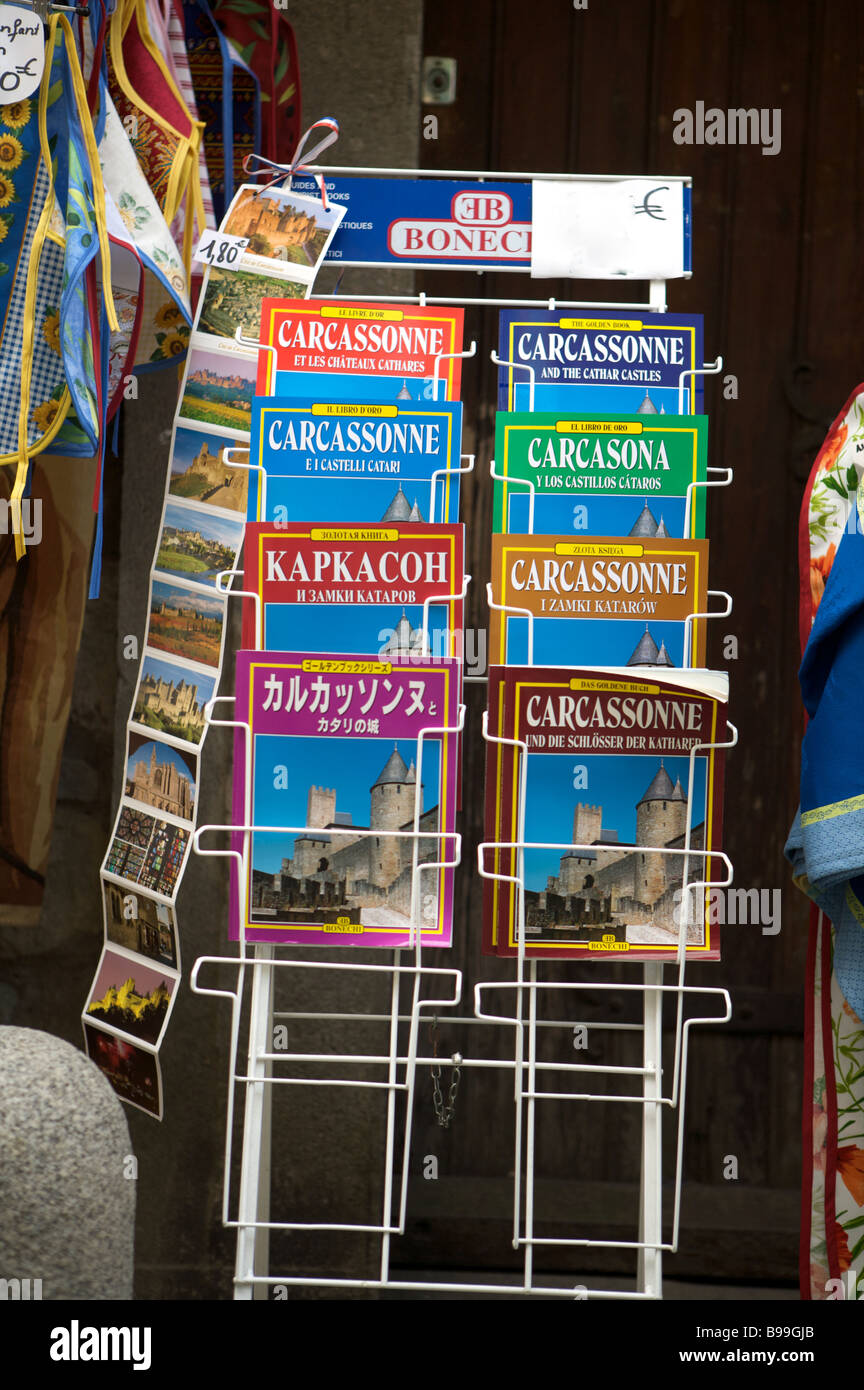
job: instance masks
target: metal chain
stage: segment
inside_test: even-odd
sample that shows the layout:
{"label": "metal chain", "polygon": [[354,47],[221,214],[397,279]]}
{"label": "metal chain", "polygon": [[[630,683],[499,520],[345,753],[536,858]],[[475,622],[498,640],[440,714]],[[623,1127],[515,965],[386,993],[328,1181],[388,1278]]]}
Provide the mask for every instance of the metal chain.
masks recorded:
{"label": "metal chain", "polygon": [[[462,1060],[460,1053],[453,1053],[453,1065],[447,1102],[445,1106],[440,1084],[441,1078],[441,1066],[436,1061],[431,1070],[433,1089],[433,1107],[439,1126],[445,1129],[449,1127],[454,1116],[456,1099],[461,1075],[460,1065]],[[437,1060],[437,1018],[433,1018],[430,1028],[433,1055]]]}

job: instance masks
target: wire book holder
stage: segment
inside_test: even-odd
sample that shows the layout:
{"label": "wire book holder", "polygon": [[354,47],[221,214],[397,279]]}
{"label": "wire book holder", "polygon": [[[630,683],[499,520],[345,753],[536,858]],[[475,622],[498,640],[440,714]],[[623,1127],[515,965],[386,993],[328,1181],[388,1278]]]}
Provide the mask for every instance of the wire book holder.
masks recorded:
{"label": "wire book holder", "polygon": [[[683,897],[674,980],[665,983],[662,964],[641,965],[641,979],[622,984],[598,978],[599,963],[586,981],[544,979],[544,963],[526,956],[524,855],[533,849],[587,849],[525,840],[525,758],[519,764],[516,840],[479,844],[476,864],[481,877],[508,881],[516,886],[519,916],[518,952],[506,962],[513,978],[477,980],[468,1009],[454,1014],[464,995],[460,969],[425,962],[418,911],[422,871],[460,863],[460,834],[419,828],[420,758],[412,829],[386,832],[412,842],[411,944],[394,952],[376,951],[376,962],[330,961],[284,958],[277,947],[248,942],[242,916],[236,955],[207,955],[194,962],[191,989],[230,1005],[230,1045],[221,1218],[237,1235],[234,1288],[237,1300],[266,1298],[279,1286],[562,1299],[653,1300],[662,1296],[662,1255],[676,1250],[679,1238],[688,1047],[691,1028],[729,1021],[732,1003],[725,988],[687,985],[685,948],[694,895],[732,883],[732,865],[724,853],[692,847],[692,788],[695,756],[710,747],[734,747],[738,734],[730,723],[728,743],[691,748],[685,838],[681,848],[658,847],[651,853],[674,854],[683,861]],[[418,1074],[430,1073],[446,1059],[421,1045],[421,1024],[442,1018],[465,1029],[512,1033],[512,1051],[501,1057],[462,1045],[450,1060],[466,1070],[510,1072],[513,1080],[513,1191],[511,1244],[521,1256],[521,1273],[499,1282],[404,1279],[393,1276],[394,1239],[406,1232],[411,1184],[410,1159]],[[275,1087],[363,1088],[386,1095],[380,1209],[349,1221],[274,1219],[270,1209],[271,1111]],[[537,1208],[537,1107],[548,1100],[637,1106],[642,1113],[638,1229],[631,1240],[538,1231]],[[269,1233],[299,1230],[373,1235],[378,1243],[377,1274],[280,1273],[269,1268]],[[276,971],[301,972],[311,981],[350,977],[389,985],[389,1007],[367,1012],[314,1009],[275,1011]],[[215,696],[205,708],[207,723],[241,732],[247,744],[244,824],[197,827],[191,843],[195,854],[233,859],[243,883],[254,832],[304,833],[313,826],[256,826],[251,823],[251,729],[240,719],[215,717],[217,704],[233,704],[234,696]],[[630,1289],[547,1281],[537,1273],[535,1251],[551,1247],[626,1249],[638,1257],[635,1279]],[[537,1045],[542,1035],[583,1027],[605,1038],[633,1034],[642,1041],[640,1065],[543,1058]],[[645,301],[464,298],[426,295],[373,296],[379,302],[521,308],[666,310],[666,282],[653,281]],[[274,1020],[285,1017],[298,1024],[349,1024],[357,1048],[321,1052],[274,1048]],[[555,989],[578,1009],[586,991],[605,1000],[632,999],[641,1003],[640,1021],[542,1017],[540,1004]],[[671,1221],[665,1234],[662,1195],[662,1115],[677,1112]],[[383,176],[524,179],[534,175],[314,167],[311,173]],[[666,1087],[662,1068],[663,1012],[666,1000],[674,1011],[674,1063]],[[689,530],[693,488],[728,486],[733,470],[708,468],[710,478],[687,487],[685,536]],[[386,1025],[387,1047],[367,1051],[359,1041],[362,1023]],[[201,981],[205,969],[230,966],[236,973],[233,989],[218,988]],[[238,1189],[231,1190],[239,1096],[244,1097]],[[243,850],[205,847],[200,840],[213,833],[241,835]],[[509,878],[489,868],[489,856],[504,851],[516,856],[516,872]],[[728,615],[732,599],[723,591],[708,591],[726,602],[722,610],[687,617],[685,652],[692,620]],[[723,878],[688,878],[691,863],[725,868]],[[418,863],[418,840],[439,842],[434,864]],[[221,592],[240,598],[244,591],[232,587],[239,572],[226,571],[216,582]],[[227,464],[261,471],[262,514],[266,514],[266,473],[256,462],[232,462]],[[466,596],[468,575],[461,595],[437,596],[424,604],[423,630],[428,639],[429,604]],[[686,377],[721,370],[718,363],[682,374],[678,389],[683,403]],[[245,993],[251,993],[248,1038],[240,1040]],[[706,996],[699,1016],[685,1017],[685,1001]],[[506,609],[527,617],[530,665],[534,622],[528,611]],[[633,1094],[613,1093],[611,1082],[631,1081]],[[347,300],[369,297],[340,291],[317,297]],[[534,486],[529,480],[529,530],[533,530]],[[458,473],[471,472],[475,456],[463,455]],[[587,1082],[609,1079],[605,1092],[590,1091]],[[520,362],[527,374],[532,409],[534,371]],[[256,634],[262,635],[260,599],[256,604]],[[373,1079],[344,1073],[371,1068]],[[484,713],[482,737],[494,742]],[[457,923],[456,930],[476,930],[476,923]],[[318,1075],[297,1074],[314,1063]]]}

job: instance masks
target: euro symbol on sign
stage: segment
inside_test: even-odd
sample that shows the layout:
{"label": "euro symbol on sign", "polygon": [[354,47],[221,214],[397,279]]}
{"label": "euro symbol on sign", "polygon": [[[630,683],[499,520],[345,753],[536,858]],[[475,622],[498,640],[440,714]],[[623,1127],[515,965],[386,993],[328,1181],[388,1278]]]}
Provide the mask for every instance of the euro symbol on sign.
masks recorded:
{"label": "euro symbol on sign", "polygon": [[654,220],[666,220],[662,213],[662,205],[649,203],[649,199],[655,194],[662,191],[668,191],[668,186],[660,186],[648,191],[643,199],[642,206],[638,206],[634,208],[635,215],[645,213]]}

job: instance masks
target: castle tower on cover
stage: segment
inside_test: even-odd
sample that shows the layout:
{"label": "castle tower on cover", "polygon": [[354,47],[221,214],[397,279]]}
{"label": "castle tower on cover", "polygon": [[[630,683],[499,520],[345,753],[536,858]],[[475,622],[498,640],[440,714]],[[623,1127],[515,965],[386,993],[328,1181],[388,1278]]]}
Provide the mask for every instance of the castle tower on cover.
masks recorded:
{"label": "castle tower on cover", "polygon": [[[660,767],[637,805],[637,824],[636,843],[640,845],[663,847],[685,835],[687,820],[687,802],[679,779],[674,785],[662,761]],[[654,901],[665,891],[669,866],[664,855],[647,853],[636,871],[646,901]]]}
{"label": "castle tower on cover", "polygon": [[679,779],[674,785],[662,761],[660,767],[637,805],[637,822],[636,843],[642,845],[664,846],[685,832],[687,817],[687,802]]}
{"label": "castle tower on cover", "polygon": [[602,827],[602,806],[597,806],[578,803],[574,809],[572,844],[577,845],[591,845],[600,839]]}
{"label": "castle tower on cover", "polygon": [[336,813],[336,790],[329,788],[311,785],[308,790],[306,824],[311,827],[326,827],[335,821]]}
{"label": "castle tower on cover", "polygon": [[425,519],[415,498],[413,505],[409,504],[408,498],[400,485],[381,519],[381,523],[407,521],[424,523]]}
{"label": "castle tower on cover", "polygon": [[[408,768],[395,743],[393,752],[370,790],[370,828],[385,831],[400,830],[413,816],[416,779],[414,762]],[[399,874],[402,852],[399,842],[391,837],[376,841],[371,868],[371,882],[387,887]]]}

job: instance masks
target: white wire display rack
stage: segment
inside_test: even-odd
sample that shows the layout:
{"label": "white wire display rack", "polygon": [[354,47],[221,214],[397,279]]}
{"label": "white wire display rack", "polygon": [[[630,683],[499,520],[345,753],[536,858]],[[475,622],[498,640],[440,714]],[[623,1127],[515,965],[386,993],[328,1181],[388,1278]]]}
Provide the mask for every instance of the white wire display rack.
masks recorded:
{"label": "white wire display rack", "polygon": [[[413,830],[386,833],[414,841],[411,944],[401,950],[377,952],[375,962],[358,961],[347,948],[344,960],[289,959],[278,947],[247,942],[242,914],[236,955],[207,955],[196,960],[191,979],[193,991],[229,1002],[230,1040],[221,1218],[225,1227],[236,1231],[235,1299],[267,1299],[276,1286],[402,1293],[563,1299],[656,1300],[662,1296],[662,1256],[676,1250],[679,1240],[688,1046],[692,1027],[729,1021],[732,1007],[726,989],[687,984],[685,948],[689,911],[681,912],[676,965],[647,964],[633,967],[640,977],[627,984],[601,979],[602,965],[590,966],[590,980],[559,979],[561,964],[528,958],[525,952],[524,853],[537,849],[580,850],[591,846],[526,842],[524,831],[524,770],[519,779],[518,839],[508,844],[485,842],[478,847],[477,870],[482,878],[501,877],[487,867],[490,851],[511,850],[517,858],[517,954],[503,963],[511,978],[478,980],[471,1001],[464,1000],[462,971],[430,961],[420,944],[420,873],[461,862],[461,836],[419,828],[422,777],[417,769]],[[511,1245],[521,1256],[521,1272],[495,1283],[400,1278],[393,1274],[394,1242],[406,1232],[411,1182],[409,1167],[419,1076],[430,1078],[446,1059],[421,1046],[421,1028],[440,1017],[480,1038],[491,1029],[512,1039],[507,1056],[484,1056],[480,1047],[463,1048],[448,1059],[460,1069],[511,1073],[513,1084],[513,1189]],[[381,1206],[348,1222],[271,1220],[271,1115],[276,1087],[340,1088],[381,1092],[386,1098],[381,1155]],[[641,1142],[638,1225],[630,1240],[546,1233],[537,1227],[537,1106],[550,1100],[639,1107]],[[360,1234],[377,1239],[376,1275],[277,1272],[269,1268],[270,1233],[303,1231]],[[251,730],[242,720],[214,717],[217,704],[233,705],[233,696],[215,696],[205,710],[209,724],[239,731],[247,741],[244,825],[199,826],[191,841],[196,854],[233,858],[243,884],[254,832],[301,834],[313,828],[251,825]],[[280,970],[309,983],[348,978],[386,987],[390,1005],[377,1011],[275,1010],[275,981]],[[632,1289],[538,1278],[536,1251],[548,1248],[631,1250],[638,1261]],[[641,1041],[641,1061],[635,1065],[544,1058],[539,1041],[548,1031],[582,1028],[604,1037],[634,1036]],[[683,857],[685,898],[732,883],[732,866],[725,854],[691,847],[693,758],[711,746],[734,747],[738,735],[731,724],[729,742],[691,750],[684,849],[651,851]],[[645,302],[394,296],[388,302],[509,307],[666,310],[666,282],[655,281]],[[349,1024],[357,1046],[330,1051],[274,1049],[274,1021],[281,1017],[298,1024]],[[636,999],[640,1016],[636,1022],[594,1017],[546,1018],[541,1003],[554,990],[572,1002],[576,1012],[585,993],[608,1002]],[[533,175],[312,166],[313,174],[525,180]],[[665,1111],[677,1114],[671,1217],[664,1214],[662,1120]],[[365,1023],[386,1025],[387,1046],[366,1052],[359,1041]],[[665,1005],[673,1034],[673,1066],[665,1090],[662,1057]],[[200,977],[211,965],[236,971],[232,989],[207,985]],[[723,865],[724,879],[688,878],[690,861]],[[200,840],[214,833],[242,837],[242,850],[204,847]],[[707,481],[688,489],[687,518],[693,487],[727,486],[732,470],[711,468]],[[433,865],[417,863],[418,839],[440,843]],[[686,378],[721,370],[721,360],[680,376],[680,409],[684,408]],[[220,576],[219,587],[231,597],[254,598],[234,586],[237,571]],[[232,1191],[236,1122],[242,1113],[237,1192]],[[727,593],[708,591],[725,602],[722,609],[688,619],[725,616],[732,608]],[[686,1004],[699,998],[711,1012],[686,1017]],[[249,998],[248,1036],[240,1037],[246,994]],[[473,456],[463,456],[461,473],[473,469]],[[529,526],[533,530],[533,488],[530,482]],[[456,931],[473,930],[471,923],[457,922]],[[484,714],[483,738],[491,739]]]}

